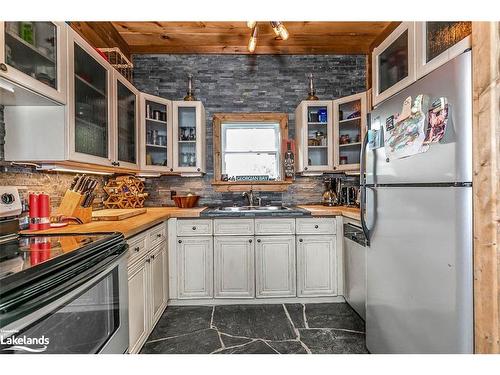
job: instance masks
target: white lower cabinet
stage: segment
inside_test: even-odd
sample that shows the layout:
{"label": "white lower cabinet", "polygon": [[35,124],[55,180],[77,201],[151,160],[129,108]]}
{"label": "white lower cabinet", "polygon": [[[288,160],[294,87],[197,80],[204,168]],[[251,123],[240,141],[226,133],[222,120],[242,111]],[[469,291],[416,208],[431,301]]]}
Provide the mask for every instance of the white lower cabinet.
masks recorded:
{"label": "white lower cabinet", "polygon": [[178,294],[178,299],[203,298],[213,298],[213,240],[211,236],[204,236],[202,237],[179,237],[177,241],[177,260]]}
{"label": "white lower cabinet", "polygon": [[329,235],[297,235],[297,279],[298,285],[297,296],[302,297],[306,297],[333,296],[337,295],[337,267],[336,240],[335,236]]}
{"label": "white lower cabinet", "polygon": [[253,236],[214,236],[214,273],[215,277],[214,294],[215,298],[255,298],[254,282],[255,278],[254,265],[255,249]]}
{"label": "white lower cabinet", "polygon": [[296,265],[295,236],[289,235],[287,236],[260,236],[256,238],[256,298],[287,297],[296,297]]}
{"label": "white lower cabinet", "polygon": [[[138,353],[155,325],[161,316],[166,307],[168,299],[167,247],[166,241],[162,241],[151,247],[150,234],[166,224],[159,225],[128,240],[129,248],[128,281],[129,295],[129,353]],[[139,257],[134,254],[141,254]],[[139,245],[144,245],[144,248]]]}
{"label": "white lower cabinet", "polygon": [[129,306],[129,353],[137,353],[147,338],[149,331],[150,319],[148,318],[149,314],[149,296],[148,289],[149,287],[147,265],[145,258],[143,258],[128,270]]}

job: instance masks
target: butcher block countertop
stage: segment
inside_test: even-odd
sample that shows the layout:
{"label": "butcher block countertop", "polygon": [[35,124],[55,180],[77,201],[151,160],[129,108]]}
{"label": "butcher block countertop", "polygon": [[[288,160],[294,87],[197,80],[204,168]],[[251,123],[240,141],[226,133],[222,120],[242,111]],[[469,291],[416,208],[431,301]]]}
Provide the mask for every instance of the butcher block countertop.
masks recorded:
{"label": "butcher block countertop", "polygon": [[352,219],[356,220],[360,220],[360,209],[355,207],[336,206],[332,207],[325,206],[321,205],[301,205],[297,206],[310,212],[312,216],[343,216]]}
{"label": "butcher block countertop", "polygon": [[147,212],[130,218],[117,221],[93,221],[89,223],[78,225],[70,225],[60,228],[54,228],[46,230],[34,231],[27,230],[20,232],[23,234],[71,234],[114,232],[121,232],[127,239],[170,218],[174,218],[184,217],[195,218],[200,216],[200,212],[207,207],[200,207],[180,209],[176,207],[155,207],[153,208],[147,208]]}

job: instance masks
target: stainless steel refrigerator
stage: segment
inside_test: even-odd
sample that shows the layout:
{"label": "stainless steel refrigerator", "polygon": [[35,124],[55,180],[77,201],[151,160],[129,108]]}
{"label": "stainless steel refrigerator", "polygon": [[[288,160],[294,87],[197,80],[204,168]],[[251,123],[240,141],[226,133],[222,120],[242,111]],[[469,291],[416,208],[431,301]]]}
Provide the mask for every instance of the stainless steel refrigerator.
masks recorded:
{"label": "stainless steel refrigerator", "polygon": [[367,138],[363,148],[365,161],[361,168],[366,177],[362,192],[362,224],[369,240],[367,252],[367,292],[366,337],[368,350],[372,353],[473,353],[473,285],[472,242],[472,95],[471,51],[466,51],[378,106],[370,115],[371,126],[375,128],[385,123],[386,119],[401,112],[403,102],[410,96],[414,99],[421,93],[431,98],[446,97],[449,105],[447,128],[443,139],[438,143],[432,144],[427,152],[399,159],[388,159],[384,148],[367,147]]}

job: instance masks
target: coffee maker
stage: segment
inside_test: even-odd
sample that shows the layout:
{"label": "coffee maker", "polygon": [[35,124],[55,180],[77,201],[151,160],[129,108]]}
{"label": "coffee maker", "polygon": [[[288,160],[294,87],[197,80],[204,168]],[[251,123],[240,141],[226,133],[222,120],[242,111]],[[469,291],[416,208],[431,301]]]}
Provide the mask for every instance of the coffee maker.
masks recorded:
{"label": "coffee maker", "polygon": [[325,189],[322,196],[322,204],[325,206],[335,206],[340,205],[341,183],[341,179],[338,177],[328,177],[324,179]]}

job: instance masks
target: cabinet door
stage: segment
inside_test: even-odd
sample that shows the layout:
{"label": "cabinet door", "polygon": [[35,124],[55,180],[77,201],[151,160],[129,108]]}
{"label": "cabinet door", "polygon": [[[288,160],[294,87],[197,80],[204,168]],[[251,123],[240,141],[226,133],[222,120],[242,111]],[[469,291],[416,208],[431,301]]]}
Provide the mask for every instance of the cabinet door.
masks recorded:
{"label": "cabinet door", "polygon": [[118,73],[114,72],[115,79],[114,80],[114,98],[113,102],[115,106],[115,132],[114,136],[115,150],[114,162],[119,166],[133,168],[137,168],[138,164],[138,128],[137,124],[138,92],[129,82]]}
{"label": "cabinet door", "polygon": [[446,22],[416,22],[415,30],[416,36],[416,74],[418,79],[462,53],[467,49],[471,47],[471,39],[472,23],[467,21],[450,21]]}
{"label": "cabinet door", "polygon": [[27,21],[20,22],[0,22],[0,63],[0,75],[46,97],[56,101],[62,104],[66,104],[67,48],[67,25],[61,22]]}
{"label": "cabinet door", "polygon": [[158,97],[147,94],[141,93],[140,98],[140,150],[141,170],[147,171],[166,172],[172,172],[172,116],[171,112],[172,108],[171,101]]}
{"label": "cabinet door", "polygon": [[299,148],[303,155],[299,159],[303,161],[299,165],[299,171],[306,172],[331,171],[333,167],[333,162],[332,105],[332,101],[302,101],[298,115],[300,116],[298,129],[300,133],[299,137],[300,141]]}
{"label": "cabinet door", "polygon": [[166,242],[162,242],[159,246],[152,251],[150,267],[151,273],[151,295],[152,317],[153,324],[160,318],[166,303],[166,298],[165,300],[166,293],[165,289],[167,285],[166,278],[167,280],[166,265],[167,262],[166,257]]}
{"label": "cabinet door", "polygon": [[315,296],[333,296],[337,295],[337,281],[336,242],[336,237],[327,235],[301,235],[297,237],[297,274],[298,289],[297,294],[300,297]]}
{"label": "cabinet door", "polygon": [[257,298],[275,297],[292,297],[296,296],[295,236],[271,236],[267,237],[256,237],[256,294]]}
{"label": "cabinet door", "polygon": [[216,236],[214,239],[214,252],[215,298],[251,298],[255,297],[254,288],[255,277],[254,272],[254,236]]}
{"label": "cabinet door", "polygon": [[91,47],[78,35],[74,32],[69,32],[69,86],[69,96],[70,150],[70,156],[71,160],[110,166],[112,161],[111,124],[110,96],[111,88],[111,66]]}
{"label": "cabinet door", "polygon": [[402,22],[379,46],[375,48],[372,54],[372,64],[374,71],[373,78],[373,104],[375,105],[395,94],[415,81],[415,45],[414,22]]}
{"label": "cabinet door", "polygon": [[212,237],[179,237],[177,240],[177,254],[178,296],[179,299],[205,298],[213,298],[213,241]]}
{"label": "cabinet door", "polygon": [[173,140],[174,144],[173,155],[174,171],[200,173],[204,173],[205,169],[205,152],[204,148],[205,142],[205,121],[204,110],[201,102],[173,102]]}
{"label": "cabinet door", "polygon": [[149,332],[150,325],[149,308],[149,289],[148,272],[147,267],[150,267],[144,258],[138,263],[129,269],[128,283],[129,293],[129,353],[137,353],[146,339]]}
{"label": "cabinet door", "polygon": [[341,171],[359,171],[361,147],[366,130],[366,117],[367,113],[366,92],[353,95],[333,101],[334,113],[334,169]]}

